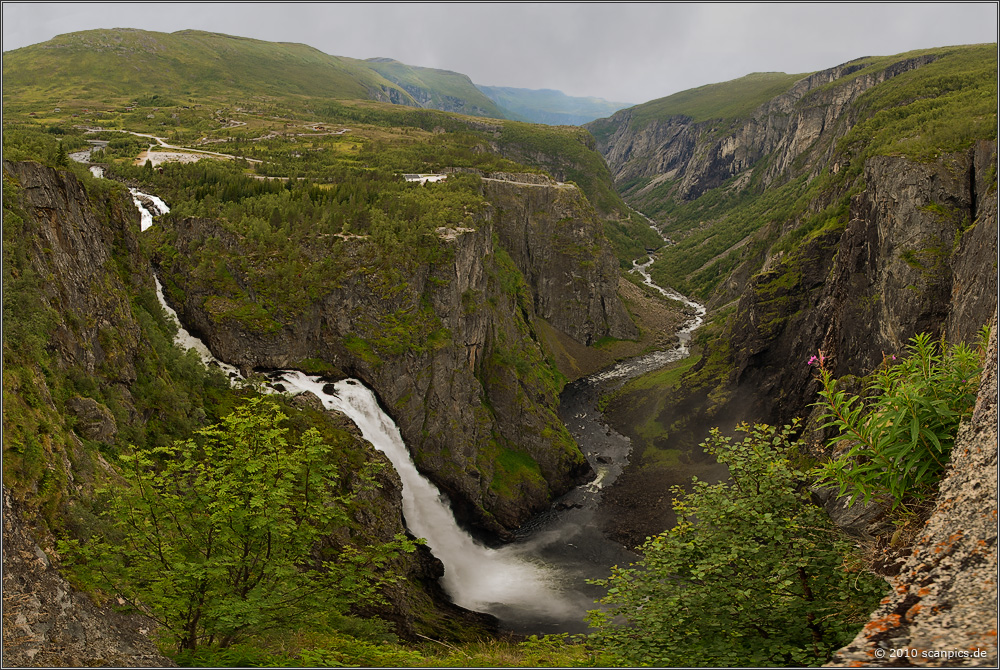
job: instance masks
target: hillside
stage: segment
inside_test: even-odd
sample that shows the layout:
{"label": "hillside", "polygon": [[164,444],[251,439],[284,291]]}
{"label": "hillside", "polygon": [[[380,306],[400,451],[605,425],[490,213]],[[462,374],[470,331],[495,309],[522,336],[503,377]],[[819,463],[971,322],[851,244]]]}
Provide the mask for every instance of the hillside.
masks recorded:
{"label": "hillside", "polygon": [[548,89],[528,89],[477,85],[478,89],[501,108],[509,118],[532,123],[539,123],[549,125],[580,125],[612,114],[622,108],[631,106],[631,103],[611,102],[600,98],[568,96],[560,91]]}
{"label": "hillside", "polygon": [[678,243],[665,251],[653,269],[659,281],[723,305],[736,297],[724,280],[746,260],[740,282],[762,266],[765,249],[783,236],[785,248],[809,233],[846,216],[849,195],[864,187],[860,175],[868,157],[901,154],[924,162],[944,153],[968,148],[975,140],[995,138],[996,54],[993,44],[918,51],[897,56],[861,59],[810,75],[757,74],[722,84],[711,85],[641,105],[589,125],[624,197],[630,204],[658,222],[662,231]]}
{"label": "hillside", "polygon": [[[128,459],[193,439],[255,397],[252,389],[231,389],[221,375],[171,345],[176,328],[155,298],[154,271],[189,329],[246,373],[285,365],[338,380],[350,374],[369,385],[399,426],[421,471],[445,493],[463,524],[491,542],[510,538],[518,527],[593,471],[555,412],[564,378],[545,343],[559,339],[600,358],[612,361],[615,341],[642,348],[638,330],[618,294],[620,257],[615,257],[604,229],[643,225],[620,201],[586,131],[476,118],[378,101],[336,98],[346,89],[329,81],[328,96],[303,94],[331,61],[314,50],[197,34],[150,36],[136,30],[61,37],[68,47],[39,51],[58,72],[58,95],[74,104],[39,110],[37,80],[4,81],[4,274],[5,489],[17,517],[10,522],[66,567],[73,550],[56,542],[83,542],[112,533],[113,519],[104,514],[105,484],[128,473]],[[454,607],[441,590],[441,563],[424,548],[390,559],[401,580],[378,588],[385,601],[366,600],[326,613],[318,626],[378,638],[465,640],[494,634],[497,620]],[[335,486],[351,501],[340,526],[330,530],[323,552],[364,552],[404,534],[399,481],[390,470],[370,483],[365,474],[384,460],[344,419],[319,412],[314,403],[281,402],[280,411],[289,417],[291,443],[316,428],[341,470]],[[83,64],[96,63],[109,41],[118,44],[117,67],[129,58],[165,78],[113,84],[125,104],[83,108],[96,80]],[[136,207],[121,181],[164,197],[173,211],[142,232]],[[65,592],[68,587],[30,560],[9,573],[20,594],[41,582]],[[29,631],[62,630],[68,619],[42,602],[21,611]],[[31,643],[9,638],[26,655],[51,652],[57,641],[40,634]],[[291,52],[301,56],[287,92],[273,75]],[[161,91],[189,80],[203,103],[167,98]],[[445,181],[423,185],[403,179],[409,173],[441,173]],[[173,637],[173,654],[201,643],[183,635]],[[104,167],[100,180],[76,160],[89,160]],[[261,67],[236,68],[235,61],[255,54]],[[173,61],[184,50],[191,61],[187,72]],[[228,66],[240,81],[219,81]],[[80,659],[99,652],[82,644]]]}
{"label": "hillside", "polygon": [[[244,106],[274,104],[294,107],[306,99],[370,99],[417,107],[441,108],[497,117],[502,116],[463,75],[328,55],[304,44],[278,43],[193,30],[164,33],[127,29],[85,31],[58,36],[47,42],[4,53],[4,108],[6,113],[40,112],[62,106],[77,112],[151,100],[147,107],[185,106],[213,101],[241,102]],[[382,68],[390,77],[379,74]]]}
{"label": "hillside", "polygon": [[369,67],[410,94],[419,106],[470,115],[494,118],[505,118],[505,113],[487,97],[483,95],[466,75],[450,71],[428,68],[410,66],[391,59],[383,58],[374,58],[364,61]]}
{"label": "hillside", "polygon": [[[995,403],[995,332],[976,411],[974,362],[958,378],[974,422],[962,430],[937,508],[918,498],[848,508],[832,489],[814,489],[815,468],[834,454],[814,407],[824,371],[861,390],[874,369],[888,368],[916,332],[950,343],[972,343],[997,309],[996,45],[953,47],[855,61],[808,75],[758,73],[620,111],[585,128],[470,115],[503,113],[461,73],[333,57],[306,47],[187,31],[171,34],[116,30],[76,33],[5,55],[3,161],[4,546],[5,662],[214,666],[454,666],[813,665],[828,661],[856,635],[895,571],[904,576],[843,660],[863,661],[910,630],[919,644],[982,645],[996,657],[994,592],[980,583],[996,566],[996,523],[981,507],[995,497]],[[552,630],[506,589],[529,584],[528,601],[560,600],[582,573],[562,572],[557,585],[510,577],[478,557],[504,554],[549,564],[553,548],[576,560],[593,553],[613,575],[596,583],[613,609],[592,613],[593,633],[522,639],[500,630]],[[687,358],[616,387],[569,383],[626,357],[660,350],[701,306],[660,299],[621,272],[650,253],[656,278],[706,302],[710,309]],[[421,545],[406,520],[410,475],[423,481],[449,524],[495,551]],[[472,604],[457,597],[444,555],[462,554],[492,588]],[[371,399],[356,425],[326,400],[348,394],[340,384],[367,388]],[[414,472],[393,469],[365,426],[369,418],[395,439]],[[233,373],[178,347],[172,311]],[[783,437],[760,427],[748,443],[725,437],[739,421],[789,422],[806,420]],[[314,393],[285,397],[278,369],[313,374]],[[575,524],[622,545],[565,544]],[[592,438],[620,440],[624,450],[603,454]],[[576,431],[588,412],[599,436]],[[713,425],[722,429],[704,450],[702,440]]]}

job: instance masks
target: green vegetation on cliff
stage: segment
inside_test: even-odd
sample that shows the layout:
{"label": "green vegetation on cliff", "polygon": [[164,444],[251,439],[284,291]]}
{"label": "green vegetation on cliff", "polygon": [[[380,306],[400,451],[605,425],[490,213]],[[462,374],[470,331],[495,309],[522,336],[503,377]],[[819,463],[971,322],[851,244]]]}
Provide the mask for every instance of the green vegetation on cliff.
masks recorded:
{"label": "green vegetation on cliff", "polygon": [[[632,127],[638,130],[655,120],[664,120],[674,116],[687,117],[693,122],[713,121],[727,123],[746,116],[759,106],[786,91],[796,82],[807,75],[770,72],[751,74],[731,81],[712,84],[684,91],[638,105],[625,112]],[[604,142],[614,132],[615,122],[614,118],[595,121],[590,127],[594,135]]]}
{"label": "green vegetation on cliff", "polygon": [[[66,509],[69,481],[89,487],[100,477],[100,458],[122,452],[131,444],[154,447],[186,435],[204,420],[215,418],[233,401],[222,374],[206,370],[193,352],[180,352],[172,342],[176,328],[159,305],[151,283],[138,280],[136,260],[128,245],[136,243],[117,228],[134,206],[123,187],[91,190],[91,206],[102,215],[90,219],[101,228],[93,235],[113,241],[106,263],[88,275],[84,272],[70,281],[61,251],[44,232],[45,224],[37,218],[23,196],[17,173],[4,168],[4,300],[4,483],[32,509],[42,511],[45,522],[54,529],[88,523]],[[101,299],[88,304],[73,304],[75,291],[92,292]],[[68,174],[63,179],[72,184],[76,178]]]}
{"label": "green vegetation on cliff", "polygon": [[[684,199],[677,190],[683,177],[658,178],[654,187],[652,175],[620,184],[625,200],[661,224],[663,231],[678,243],[665,249],[650,271],[660,282],[708,300],[734,269],[745,263],[756,271],[769,253],[790,248],[808,234],[821,228],[846,225],[849,197],[865,189],[862,173],[866,161],[873,156],[902,155],[921,161],[932,160],[945,153],[968,149],[976,140],[996,138],[996,45],[976,45],[933,49],[849,63],[841,77],[809,90],[792,108],[805,110],[837,91],[846,91],[861,78],[883,76],[886,80],[863,91],[829,129],[804,146],[780,174],[770,174],[783,149],[758,154],[747,166],[725,167],[724,178],[693,199]],[[758,74],[740,80],[705,87],[636,107],[628,124],[636,128],[636,119],[663,120],[676,114],[689,115],[700,141],[709,146],[748,123],[752,112],[796,81]],[[901,63],[922,63],[886,77],[882,72]],[[743,130],[748,149],[765,142]],[[612,119],[593,129],[595,133],[613,131]],[[729,130],[710,128],[709,120],[724,120]],[[735,93],[733,98],[709,96],[711,91]]]}

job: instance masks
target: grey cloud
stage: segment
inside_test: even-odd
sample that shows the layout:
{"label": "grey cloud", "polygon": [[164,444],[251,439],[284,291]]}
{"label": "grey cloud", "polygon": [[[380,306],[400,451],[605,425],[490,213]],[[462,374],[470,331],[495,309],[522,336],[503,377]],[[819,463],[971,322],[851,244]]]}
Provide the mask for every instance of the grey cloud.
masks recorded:
{"label": "grey cloud", "polygon": [[995,3],[772,3],[754,4],[688,3],[205,3],[13,3],[3,4],[3,49],[8,50],[50,39],[57,34],[93,28],[130,27],[168,32],[192,28],[275,41],[302,42],[330,54],[358,58],[386,56],[409,64],[461,71],[480,84],[535,88],[556,88],[572,95],[592,95],[620,101],[641,102],[705,84],[732,79],[754,71],[811,72],[866,55],[885,55],[921,48],[997,40],[997,7]]}

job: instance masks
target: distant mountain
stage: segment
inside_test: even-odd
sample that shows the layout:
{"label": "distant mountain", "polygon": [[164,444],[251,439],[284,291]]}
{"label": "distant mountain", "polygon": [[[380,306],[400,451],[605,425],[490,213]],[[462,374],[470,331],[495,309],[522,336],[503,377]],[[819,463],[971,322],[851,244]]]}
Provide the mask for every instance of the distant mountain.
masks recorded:
{"label": "distant mountain", "polygon": [[623,108],[631,107],[633,103],[613,102],[593,97],[577,97],[569,96],[557,90],[545,89],[539,90],[475,85],[481,92],[505,111],[508,117],[516,120],[551,125],[581,125],[599,118],[606,117]]}

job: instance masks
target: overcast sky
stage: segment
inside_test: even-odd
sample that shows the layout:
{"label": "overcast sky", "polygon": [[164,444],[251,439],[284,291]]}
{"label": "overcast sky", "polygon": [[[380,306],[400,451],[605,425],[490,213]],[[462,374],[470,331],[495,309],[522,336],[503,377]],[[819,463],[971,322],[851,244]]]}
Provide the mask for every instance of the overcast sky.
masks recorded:
{"label": "overcast sky", "polygon": [[825,69],[862,56],[888,55],[921,48],[997,41],[998,3],[765,3],[759,4],[681,3],[421,3],[53,3],[3,2],[3,52],[45,41],[59,34],[95,28],[129,27],[166,32],[197,29],[273,41],[302,42],[329,54],[357,58],[390,57],[412,65],[454,70],[469,75],[477,84],[531,88],[554,88],[575,96],[595,96],[622,102],[642,102],[694,87],[764,71],[802,73]]}

